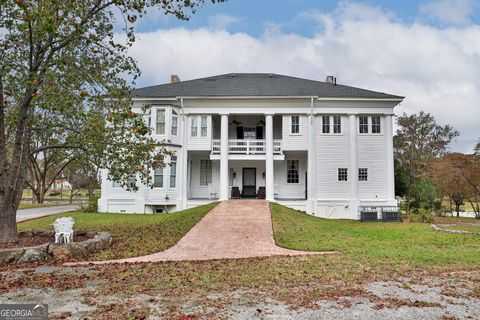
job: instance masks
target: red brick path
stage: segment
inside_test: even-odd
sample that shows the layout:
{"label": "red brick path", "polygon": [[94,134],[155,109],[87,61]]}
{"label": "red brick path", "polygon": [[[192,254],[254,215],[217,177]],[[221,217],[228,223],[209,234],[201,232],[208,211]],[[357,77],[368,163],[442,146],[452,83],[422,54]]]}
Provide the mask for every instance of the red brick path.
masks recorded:
{"label": "red brick path", "polygon": [[125,259],[94,262],[101,264],[108,263],[141,262],[175,261],[194,260],[233,259],[284,255],[289,256],[298,255],[329,254],[333,252],[309,252],[290,250],[276,246],[273,238],[272,221],[268,201],[256,200],[228,200],[221,203],[211,211],[200,221],[174,246],[166,250],[151,255]]}

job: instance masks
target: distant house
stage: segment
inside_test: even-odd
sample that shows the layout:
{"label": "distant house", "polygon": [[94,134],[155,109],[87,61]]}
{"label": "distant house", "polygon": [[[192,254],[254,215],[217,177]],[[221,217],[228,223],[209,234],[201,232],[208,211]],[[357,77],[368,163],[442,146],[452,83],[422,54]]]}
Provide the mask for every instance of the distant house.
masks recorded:
{"label": "distant house", "polygon": [[163,169],[152,170],[154,189],[141,186],[138,192],[127,192],[118,183],[107,180],[107,172],[103,172],[102,191],[99,205],[100,211],[139,213],[152,213],[169,212],[202,205],[215,199],[244,198],[263,198],[322,217],[333,218],[359,219],[359,206],[395,206],[392,125],[393,109],[404,97],[336,84],[335,77],[328,77],[325,82],[274,74],[234,73],[186,81],[172,75],[172,83],[136,89],[134,93],[134,108],[147,103],[152,106],[147,117],[157,139],[170,141],[170,148],[176,153],[168,161],[170,165]]}

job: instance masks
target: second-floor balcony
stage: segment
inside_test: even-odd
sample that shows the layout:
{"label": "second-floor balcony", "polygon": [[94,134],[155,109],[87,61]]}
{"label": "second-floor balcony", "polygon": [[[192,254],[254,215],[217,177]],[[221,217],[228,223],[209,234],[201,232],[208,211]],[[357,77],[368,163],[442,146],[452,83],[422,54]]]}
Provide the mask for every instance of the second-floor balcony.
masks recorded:
{"label": "second-floor balcony", "polygon": [[[264,155],[266,152],[266,140],[262,139],[228,139],[228,154],[254,155]],[[211,155],[219,155],[221,150],[221,139],[213,139],[212,142]],[[273,143],[273,155],[283,155],[282,146],[282,141],[274,138]]]}

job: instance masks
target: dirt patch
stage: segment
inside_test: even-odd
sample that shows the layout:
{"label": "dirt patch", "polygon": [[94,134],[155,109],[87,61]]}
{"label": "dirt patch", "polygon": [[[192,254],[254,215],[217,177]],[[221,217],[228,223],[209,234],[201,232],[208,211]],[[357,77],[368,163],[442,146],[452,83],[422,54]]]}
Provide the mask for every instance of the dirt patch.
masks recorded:
{"label": "dirt patch", "polygon": [[[358,284],[360,290],[353,292],[343,292],[337,289],[335,296],[326,296],[316,300],[313,307],[300,306],[257,288],[213,291],[208,289],[196,294],[187,290],[191,284],[188,278],[185,283],[178,283],[178,290],[171,292],[160,287],[160,283],[154,283],[152,288],[143,288],[129,292],[118,290],[103,292],[102,287],[112,278],[106,278],[104,272],[105,266],[67,268],[59,266],[45,265],[31,268],[16,269],[11,266],[0,272],[0,286],[6,285],[0,292],[0,303],[48,303],[51,319],[110,319],[114,318],[157,319],[319,319],[333,320],[354,319],[390,320],[411,319],[477,319],[480,312],[480,299],[473,294],[477,289],[480,273],[476,272],[460,272],[429,275],[414,272],[408,277],[397,277],[393,280],[385,281],[376,281]],[[122,273],[115,269],[119,281],[125,278],[127,271],[137,275],[139,270],[132,265],[127,265]],[[311,282],[312,290],[322,290],[326,283]],[[290,287],[291,292],[298,292],[296,287]],[[138,282],[130,282],[131,287],[137,286]]]}
{"label": "dirt patch", "polygon": [[[36,246],[44,244],[53,243],[55,239],[53,233],[43,233],[27,232],[19,233],[19,238],[18,242],[10,243],[0,243],[0,249],[20,248]],[[81,242],[93,238],[94,234],[90,234],[86,232],[82,232],[80,233],[74,234],[73,241],[76,242]]]}

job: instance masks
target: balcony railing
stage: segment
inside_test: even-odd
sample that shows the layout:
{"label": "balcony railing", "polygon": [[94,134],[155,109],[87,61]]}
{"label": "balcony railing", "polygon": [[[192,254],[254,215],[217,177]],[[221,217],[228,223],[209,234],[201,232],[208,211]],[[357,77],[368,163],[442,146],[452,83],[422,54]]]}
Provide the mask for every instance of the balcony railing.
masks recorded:
{"label": "balcony railing", "polygon": [[[228,139],[228,153],[231,154],[261,155],[266,153],[266,140],[250,139]],[[220,154],[221,144],[221,140],[215,138],[212,142],[212,147],[211,154]],[[281,155],[282,153],[281,140],[273,140],[273,151],[274,155]]]}

